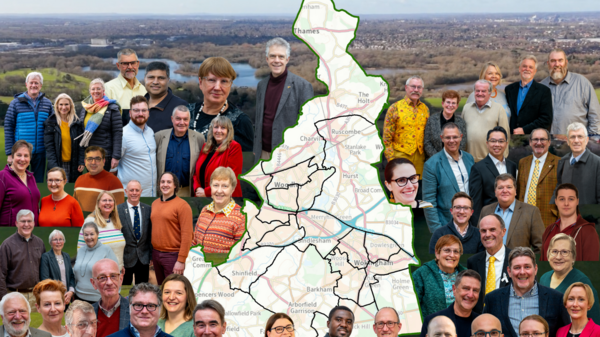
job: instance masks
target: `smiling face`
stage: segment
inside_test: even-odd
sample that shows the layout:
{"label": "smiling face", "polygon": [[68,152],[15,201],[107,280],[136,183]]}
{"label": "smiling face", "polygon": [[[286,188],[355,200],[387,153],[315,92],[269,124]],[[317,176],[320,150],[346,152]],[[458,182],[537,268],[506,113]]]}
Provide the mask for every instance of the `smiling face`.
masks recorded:
{"label": "smiling face", "polygon": [[[452,213],[453,220],[456,224],[460,226],[464,225],[468,223],[474,211],[472,208],[472,204],[470,199],[464,198],[459,198],[461,197],[455,199],[452,206],[454,206],[450,209],[451,215]],[[454,207],[461,208],[458,210]]]}
{"label": "smiling face", "polygon": [[500,84],[501,76],[496,67],[491,65],[489,65],[484,75],[484,78],[492,83],[493,87],[495,87]]}
{"label": "smiling face", "polygon": [[511,205],[514,201],[516,197],[516,189],[512,179],[508,179],[506,180],[501,180],[497,181],[497,185],[495,190],[495,194],[501,207],[505,208]]}
{"label": "smiling face", "polygon": [[83,230],[84,241],[89,248],[93,248],[97,243],[98,237],[98,232],[97,234],[93,227],[88,227]]}
{"label": "smiling face", "polygon": [[44,291],[40,293],[40,303],[38,306],[36,303],[36,308],[41,315],[45,323],[60,323],[63,317],[65,308],[63,296],[60,291]]}
{"label": "smiling face", "polygon": [[491,93],[489,90],[489,84],[485,83],[476,83],[474,88],[475,98],[476,104],[480,107],[481,107],[490,100]]}
{"label": "smiling face", "polygon": [[27,214],[20,217],[16,222],[16,226],[20,235],[26,238],[30,237],[34,228],[35,223],[32,215],[31,214]]}
{"label": "smiling face", "polygon": [[493,216],[488,215],[481,220],[479,224],[479,228],[481,241],[487,252],[493,255],[502,247],[503,243],[503,238],[506,232],[506,228],[502,229],[501,225],[497,219]]}
{"label": "smiling face", "polygon": [[548,152],[551,143],[549,138],[547,134],[544,130],[535,130],[531,135],[530,141],[530,145],[534,153],[535,157],[539,158]]}
{"label": "smiling face", "polygon": [[133,80],[136,76],[138,72],[139,68],[139,62],[137,57],[134,53],[130,55],[121,55],[119,62],[117,63],[117,67],[123,77],[129,80]]}
{"label": "smiling face", "polygon": [[197,310],[193,319],[194,325],[194,335],[197,337],[220,337],[224,335],[226,330],[226,322],[221,322],[219,315],[217,312],[211,309]]}
{"label": "smiling face", "polygon": [[171,121],[172,121],[175,133],[181,135],[185,134],[189,128],[190,117],[190,113],[186,111],[183,111],[177,110],[173,116],[171,117]]}
{"label": "smiling face", "polygon": [[437,261],[438,267],[443,271],[447,273],[453,273],[458,264],[461,254],[461,249],[458,243],[453,244],[444,246],[439,249],[435,254]]}
{"label": "smiling face", "polygon": [[285,71],[287,63],[289,62],[289,57],[286,56],[286,47],[278,45],[273,45],[269,48],[269,52],[266,60],[273,76],[277,77]]}
{"label": "smiling face", "polygon": [[584,152],[588,143],[589,139],[586,135],[586,130],[582,129],[568,131],[568,138],[567,142],[572,152],[575,157],[579,156],[580,154]]}
{"label": "smiling face", "polygon": [[[293,329],[293,324],[288,319],[284,318],[279,318],[274,322],[272,327],[270,331],[267,331],[267,336],[270,337],[295,337],[295,331],[288,331],[286,328],[291,326]],[[279,333],[276,330],[276,328],[284,328],[283,332]]]}
{"label": "smiling face", "polygon": [[57,106],[57,110],[63,120],[67,118],[66,117],[71,110],[71,105],[70,100],[66,98],[63,98],[58,101]]}
{"label": "smiling face", "polygon": [[221,144],[227,137],[228,131],[226,126],[223,126],[216,124],[213,127],[212,133],[215,140],[217,144]]}
{"label": "smiling face", "polygon": [[149,111],[147,103],[143,102],[141,102],[132,105],[130,111],[130,117],[132,122],[137,126],[141,128],[145,125],[149,117]]}
{"label": "smiling face", "polygon": [[100,83],[95,83],[91,85],[89,91],[94,101],[98,101],[102,99],[104,95],[104,88],[102,84]]}
{"label": "smiling face", "polygon": [[25,336],[29,328],[30,320],[30,314],[25,301],[21,297],[7,299],[3,307],[4,314],[2,316],[4,327],[10,336]]}
{"label": "smiling face", "polygon": [[141,187],[140,183],[139,183],[135,181],[130,181],[127,185],[125,192],[129,202],[133,205],[135,206],[139,203],[142,191],[142,187]]}
{"label": "smiling face", "polygon": [[559,212],[560,218],[567,218],[573,216],[577,212],[577,208],[579,204],[579,199],[578,199],[575,191],[571,189],[559,189],[556,194],[556,198],[555,202]]}
{"label": "smiling face", "polygon": [[168,87],[169,79],[165,70],[153,70],[146,73],[145,78],[145,86],[150,95],[159,97],[164,95],[168,92]]}
{"label": "smiling face", "polygon": [[516,292],[521,295],[525,293],[530,290],[533,286],[535,281],[535,277],[537,273],[537,265],[535,265],[530,257],[526,256],[520,256],[513,259],[508,269],[509,276],[511,277],[513,286]]}
{"label": "smiling face", "polygon": [[[117,263],[111,260],[102,260],[94,264],[92,271],[93,278],[91,280],[94,289],[98,290],[103,298],[115,298],[119,296],[119,291],[122,284],[123,278],[124,275],[121,274]],[[106,280],[100,281],[97,279],[100,278],[106,277]]]}
{"label": "smiling face", "polygon": [[115,205],[115,201],[109,194],[105,193],[104,194],[103,193],[98,201],[98,205],[97,206],[100,211],[105,218],[109,218],[110,214],[114,209]]}
{"label": "smiling face", "polygon": [[354,319],[352,313],[346,310],[339,309],[334,312],[327,323],[329,329],[329,333],[330,337],[343,337],[350,336],[352,332]]}
{"label": "smiling face", "polygon": [[[382,337],[386,336],[391,337],[397,337],[402,326],[396,314],[392,309],[388,308],[381,308],[377,313],[375,317],[375,324],[373,325],[373,329],[377,336],[378,337]],[[392,328],[389,328],[387,324],[391,322],[395,322]],[[384,323],[380,329],[377,323]]]}
{"label": "smiling face", "polygon": [[166,310],[175,317],[175,314],[185,311],[187,300],[187,296],[184,283],[179,281],[172,280],[168,282],[164,285],[162,293],[163,305]]}
{"label": "smiling face", "polygon": [[411,79],[407,85],[405,86],[405,90],[409,99],[410,99],[414,102],[416,102],[420,98],[423,93],[424,88],[423,83],[420,79]]}
{"label": "smiling face", "polygon": [[143,329],[147,329],[156,326],[159,318],[160,312],[159,308],[153,311],[149,311],[147,307],[145,307],[140,311],[135,310],[133,307],[134,304],[141,304],[145,305],[152,304],[158,306],[158,299],[155,293],[149,292],[138,292],[134,297],[130,299],[131,306],[130,311],[130,317],[131,323],[137,330]]}
{"label": "smiling face", "polygon": [[460,283],[457,287],[453,285],[453,291],[455,298],[455,302],[458,306],[464,310],[469,311],[474,308],[478,301],[481,285],[480,281],[472,277],[466,276],[462,278]]}
{"label": "smiling face", "polygon": [[589,303],[586,292],[584,287],[579,286],[571,288],[565,306],[572,320],[574,320],[582,318],[587,319],[587,311],[591,309],[591,305]]}
{"label": "smiling face", "polygon": [[36,98],[39,94],[41,90],[42,86],[42,84],[41,79],[37,76],[31,76],[26,84],[27,92],[28,95],[32,98]]}
{"label": "smiling face", "polygon": [[52,194],[56,194],[61,193],[64,191],[64,187],[66,183],[65,179],[60,171],[54,171],[47,174],[47,185],[49,190]]}
{"label": "smiling face", "polygon": [[13,158],[13,169],[15,169],[19,172],[25,172],[27,169],[30,163],[31,157],[29,150],[27,147],[20,147],[17,151],[12,154]]}
{"label": "smiling face", "polygon": [[562,80],[566,76],[568,69],[568,61],[564,53],[559,51],[555,51],[550,53],[549,58],[547,63],[551,78],[556,81]]}
{"label": "smiling face", "polygon": [[102,158],[102,155],[100,151],[91,151],[85,154],[85,165],[90,175],[95,175],[103,171],[104,170],[105,158]]}
{"label": "smiling face", "polygon": [[457,98],[446,98],[442,104],[443,110],[446,115],[452,115],[457,110],[458,106]]}
{"label": "smiling face", "polygon": [[534,77],[537,71],[536,66],[536,62],[530,59],[524,59],[521,63],[519,67],[519,71],[520,75],[522,81],[526,83],[530,82]]}
{"label": "smiling face", "polygon": [[93,311],[89,313],[85,313],[81,310],[75,310],[73,314],[72,321],[72,326],[66,325],[66,328],[68,332],[70,337],[96,337],[97,328],[97,324],[88,324],[87,328],[80,330],[77,325],[84,322],[92,322],[96,320],[96,316]]}
{"label": "smiling face", "polygon": [[503,158],[504,151],[505,151],[508,144],[506,140],[506,137],[503,132],[495,131],[490,134],[489,138],[486,143],[488,148],[489,153],[494,157],[498,159],[499,158]]}
{"label": "smiling face", "polygon": [[[199,78],[199,86],[204,96],[205,102],[214,105],[223,105],[227,99],[231,88],[232,79],[229,78],[219,77],[209,72],[205,78]],[[227,81],[230,85],[223,85],[223,81]]]}
{"label": "smiling face", "polygon": [[212,198],[218,208],[222,208],[226,206],[231,200],[232,195],[234,190],[231,182],[227,179],[212,179],[211,186]]}
{"label": "smiling face", "polygon": [[160,182],[160,189],[164,196],[169,197],[173,195],[175,190],[175,186],[173,178],[170,174],[165,174],[161,177]]}
{"label": "smiling face", "polygon": [[[554,272],[559,273],[564,275],[568,272],[573,268],[574,260],[572,252],[572,248],[569,240],[562,239],[560,240],[556,240],[550,249],[549,249],[551,253],[549,254],[548,259],[550,265]],[[552,254],[552,251],[557,251],[557,254]],[[564,256],[561,252],[567,252]]]}
{"label": "smiling face", "polygon": [[445,128],[441,136],[442,142],[444,145],[444,147],[449,154],[455,154],[459,152],[460,144],[462,139],[462,135],[458,128]]}
{"label": "smiling face", "polygon": [[64,247],[65,242],[65,238],[61,235],[59,234],[55,234],[52,238],[52,239],[50,243],[53,250],[58,251],[62,251],[62,250]]}
{"label": "smiling face", "polygon": [[394,197],[394,201],[405,205],[409,205],[415,201],[416,196],[418,189],[418,182],[414,184],[409,181],[404,186],[400,187],[396,182],[397,179],[403,177],[407,178],[415,175],[416,171],[415,167],[409,164],[402,164],[396,166],[393,171],[392,181],[388,182],[386,180],[385,184],[388,190],[392,192]]}

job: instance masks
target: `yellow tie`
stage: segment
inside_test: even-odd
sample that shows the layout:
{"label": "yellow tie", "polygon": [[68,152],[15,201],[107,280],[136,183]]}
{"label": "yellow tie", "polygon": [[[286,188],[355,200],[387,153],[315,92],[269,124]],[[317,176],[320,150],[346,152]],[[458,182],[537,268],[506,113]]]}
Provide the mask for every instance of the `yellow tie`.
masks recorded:
{"label": "yellow tie", "polygon": [[530,186],[528,192],[528,194],[527,203],[533,206],[536,206],[536,201],[537,187],[539,176],[539,160],[537,159],[536,158],[534,170],[532,176]]}
{"label": "yellow tie", "polygon": [[495,268],[494,263],[496,259],[494,256],[491,256],[489,262],[488,271],[486,281],[485,295],[494,290],[495,290],[496,286],[495,273]]}

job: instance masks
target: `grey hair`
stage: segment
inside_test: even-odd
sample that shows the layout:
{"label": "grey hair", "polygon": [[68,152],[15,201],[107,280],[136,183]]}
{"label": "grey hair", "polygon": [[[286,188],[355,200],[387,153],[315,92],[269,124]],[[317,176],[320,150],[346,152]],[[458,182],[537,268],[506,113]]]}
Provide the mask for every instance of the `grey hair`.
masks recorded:
{"label": "grey hair", "polygon": [[56,229],[52,231],[49,236],[49,242],[51,242],[56,235],[60,235],[64,238],[62,239],[66,239],[62,231]]}
{"label": "grey hair", "polygon": [[582,123],[578,122],[575,122],[568,125],[567,130],[567,137],[570,131],[574,131],[582,129],[585,131],[585,135],[586,137],[590,136],[588,134],[587,128]]}
{"label": "grey hair", "polygon": [[281,46],[286,48],[286,58],[290,58],[291,49],[290,45],[287,41],[280,37],[276,37],[268,41],[266,45],[266,57],[269,57],[269,50],[271,46]]}
{"label": "grey hair", "polygon": [[95,311],[93,307],[90,303],[80,300],[74,300],[69,307],[64,316],[66,325],[71,326],[73,325],[73,317],[76,311],[78,310],[85,314],[94,313],[95,315]]}
{"label": "grey hair", "polygon": [[30,305],[28,301],[23,294],[20,293],[15,291],[16,292],[12,292],[5,295],[0,302],[0,315],[4,316],[4,306],[7,301],[14,298],[20,298],[26,303],[28,310],[29,313],[31,313],[31,309]]}
{"label": "grey hair", "polygon": [[491,93],[493,89],[493,85],[489,80],[481,79],[479,80],[477,80],[474,85],[474,89],[475,91],[475,87],[478,83],[481,84],[487,84],[489,89],[488,90],[489,93]]}
{"label": "grey hair", "polygon": [[220,323],[222,326],[225,322],[225,310],[222,305],[218,302],[214,300],[209,299],[197,304],[193,312],[192,319],[193,322],[195,319],[195,315],[197,311],[209,309],[214,311],[218,314],[221,321]]}
{"label": "grey hair", "polygon": [[[384,308],[380,308],[376,314],[374,319],[376,319],[378,313],[382,311],[384,309],[389,309],[394,310],[392,311],[396,314],[398,322],[400,322],[400,318],[398,313],[396,309],[392,307],[382,307]],[[373,323],[377,323],[376,321]]]}
{"label": "grey hair", "polygon": [[140,283],[135,285],[130,289],[129,293],[129,297],[130,305],[133,305],[133,297],[134,297],[139,293],[152,293],[156,295],[158,302],[159,312],[162,305],[162,299],[161,292],[159,287],[150,283]]}
{"label": "grey hair", "polygon": [[508,260],[509,264],[509,268],[512,268],[512,262],[515,258],[522,257],[529,257],[532,261],[533,265],[536,266],[536,258],[535,254],[531,248],[527,247],[514,247],[509,254]]}
{"label": "grey hair", "polygon": [[100,83],[104,91],[105,89],[105,82],[100,78],[95,78],[90,82],[89,87],[90,88],[95,84]]}
{"label": "grey hair", "polygon": [[554,236],[550,241],[550,243],[547,252],[547,256],[548,256],[552,255],[550,253],[556,241],[563,240],[567,240],[570,244],[571,249],[571,253],[573,257],[573,264],[575,263],[576,259],[576,243],[575,238],[571,237],[571,236],[564,233],[559,233]]}
{"label": "grey hair", "polygon": [[133,180],[129,180],[126,185],[126,188],[125,188],[127,191],[127,188],[129,184],[129,183],[134,182],[139,184],[141,189],[142,189],[142,185],[141,184],[138,180],[132,179]]}
{"label": "grey hair", "polygon": [[530,54],[531,55],[525,55],[527,56],[523,57],[519,63],[520,66],[524,60],[530,60],[534,61],[536,70],[538,67],[538,61],[536,57],[534,55]]}
{"label": "grey hair", "polygon": [[16,218],[17,223],[22,217],[27,215],[31,215],[33,221],[35,221],[35,217],[34,213],[30,210],[26,209],[22,209],[17,213]]}
{"label": "grey hair", "polygon": [[178,111],[186,112],[188,113],[190,118],[191,118],[191,114],[189,108],[187,106],[183,105],[180,105],[175,107],[172,113],[172,116],[174,116],[177,110]]}
{"label": "grey hair", "polygon": [[86,222],[82,227],[81,232],[83,233],[88,227],[92,227],[99,236],[99,230],[98,226],[95,222],[91,221],[90,222]]}
{"label": "grey hair", "polygon": [[44,85],[43,84],[43,75],[39,72],[32,72],[28,74],[26,78],[26,85],[29,82],[30,78],[37,77],[40,79],[40,84]]}
{"label": "grey hair", "polygon": [[441,129],[440,134],[440,136],[443,136],[444,132],[444,130],[449,129],[458,129],[460,134],[462,135],[462,133],[460,130],[460,129],[455,123],[451,122],[447,122]]}
{"label": "grey hair", "polygon": [[543,128],[537,128],[531,131],[529,139],[531,140],[533,136],[533,134],[537,131],[538,131],[542,130],[546,132],[548,139],[549,140],[551,140],[551,135],[549,131],[547,129]]}
{"label": "grey hair", "polygon": [[137,53],[132,49],[128,48],[120,50],[117,54],[117,62],[120,62],[120,57],[123,55],[135,55],[137,59],[138,58]]}
{"label": "grey hair", "polygon": [[414,79],[417,79],[421,81],[424,88],[425,86],[424,80],[420,77],[421,76],[415,75],[410,77],[409,77],[406,82],[405,85],[409,85],[409,82]]}

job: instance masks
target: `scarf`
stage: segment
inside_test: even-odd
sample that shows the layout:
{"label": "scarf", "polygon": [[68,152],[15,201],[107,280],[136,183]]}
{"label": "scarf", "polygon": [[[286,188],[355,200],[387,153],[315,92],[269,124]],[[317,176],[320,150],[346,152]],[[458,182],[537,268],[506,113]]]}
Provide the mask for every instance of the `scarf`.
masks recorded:
{"label": "scarf", "polygon": [[105,113],[109,104],[113,103],[117,103],[116,100],[109,99],[106,95],[101,100],[94,102],[91,96],[82,101],[82,104],[87,113],[92,114],[87,123],[84,133],[75,139],[82,137],[80,142],[80,146],[87,147],[91,138],[93,134],[101,123],[103,119]]}

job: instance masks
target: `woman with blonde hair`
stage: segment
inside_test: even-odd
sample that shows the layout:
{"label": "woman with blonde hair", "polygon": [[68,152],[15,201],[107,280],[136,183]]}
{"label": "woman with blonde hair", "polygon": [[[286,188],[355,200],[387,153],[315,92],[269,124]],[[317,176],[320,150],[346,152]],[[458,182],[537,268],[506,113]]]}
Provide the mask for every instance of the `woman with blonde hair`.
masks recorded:
{"label": "woman with blonde hair", "polygon": [[69,337],[66,328],[62,324],[65,308],[65,300],[66,286],[60,281],[47,279],[40,282],[33,288],[33,295],[35,295],[37,312],[41,314],[43,321],[38,330],[44,331],[49,333],[54,337]]}
{"label": "woman with blonde hair", "polygon": [[74,183],[84,169],[84,151],[80,148],[79,143],[76,139],[83,134],[83,124],[76,113],[74,103],[72,99],[69,95],[62,93],[55,98],[54,107],[54,111],[44,123],[44,144],[48,161],[48,169],[59,167],[64,169],[66,173],[68,183]]}
{"label": "woman with blonde hair", "polygon": [[[121,231],[122,225],[116,207],[116,200],[113,194],[107,191],[101,191],[98,196],[95,209],[85,220],[84,223],[93,222],[97,225],[99,230],[98,237],[98,241],[112,249],[118,260],[119,268],[122,269],[124,265],[123,258],[124,249],[126,244],[125,239]],[[84,234],[82,229],[79,234],[79,238],[77,247],[78,249],[85,246]]]}
{"label": "woman with blonde hair", "polygon": [[[509,121],[511,116],[511,111],[509,107],[505,92],[496,87],[501,84],[503,76],[499,66],[494,62],[486,62],[483,66],[480,72],[479,79],[483,79],[487,80],[491,82],[493,87],[490,99],[494,102],[500,104],[504,109],[506,113]],[[475,102],[474,91],[469,96],[466,103],[471,103]]]}
{"label": "woman with blonde hair", "polygon": [[570,285],[566,291],[563,298],[563,303],[567,310],[571,319],[571,324],[558,329],[556,336],[559,337],[566,337],[570,336],[579,337],[593,337],[600,336],[600,326],[595,323],[592,318],[588,317],[589,311],[592,307],[595,301],[594,295],[590,286],[581,282],[577,282]]}

